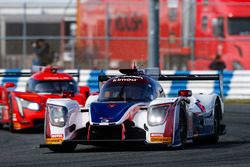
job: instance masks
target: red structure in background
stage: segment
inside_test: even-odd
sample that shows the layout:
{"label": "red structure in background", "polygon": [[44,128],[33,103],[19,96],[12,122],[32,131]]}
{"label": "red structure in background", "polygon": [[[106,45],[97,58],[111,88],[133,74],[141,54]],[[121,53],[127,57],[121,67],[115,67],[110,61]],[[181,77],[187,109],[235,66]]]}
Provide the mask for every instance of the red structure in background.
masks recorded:
{"label": "red structure in background", "polygon": [[[249,46],[250,40],[248,40],[250,36],[250,0],[160,0],[160,64],[162,69],[181,70],[207,70],[210,63],[216,54],[220,54],[222,58],[225,62],[228,70],[241,69],[250,69],[250,50]],[[108,63],[117,62],[118,67],[135,62],[147,63],[148,10],[148,0],[90,0],[82,1],[78,0],[77,25],[77,59],[82,60],[89,66],[94,65],[98,66],[103,62],[110,62]]]}

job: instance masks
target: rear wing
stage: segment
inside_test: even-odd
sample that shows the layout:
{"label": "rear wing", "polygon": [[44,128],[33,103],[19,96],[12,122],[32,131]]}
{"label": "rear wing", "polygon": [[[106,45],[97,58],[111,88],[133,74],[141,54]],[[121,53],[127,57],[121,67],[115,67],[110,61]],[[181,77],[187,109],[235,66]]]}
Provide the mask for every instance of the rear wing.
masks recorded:
{"label": "rear wing", "polygon": [[172,74],[174,75],[160,75],[158,79],[159,80],[163,81],[174,80],[220,80],[220,75],[218,74],[191,74],[193,75],[187,74],[188,75],[184,74],[185,75],[181,74],[175,74],[177,75]]}
{"label": "rear wing", "polygon": [[[159,81],[186,81],[190,80],[195,81],[218,81],[219,87],[219,95],[220,95],[222,99],[224,99],[223,94],[224,94],[223,87],[223,72],[221,71],[217,74],[179,74],[165,75],[153,73],[146,73],[150,75],[147,75],[145,76],[149,76]],[[101,89],[105,82],[112,78],[118,76],[122,76],[120,75],[106,75],[102,73],[98,76],[99,90]],[[137,74],[140,76],[141,75],[146,75],[144,74],[142,74],[141,71]],[[135,74],[134,72],[133,74]]]}
{"label": "rear wing", "polygon": [[[34,71],[27,69],[23,70],[17,69],[11,69],[7,70],[0,70],[0,78],[5,78],[5,82],[6,81],[10,80],[11,81],[16,78],[25,77],[29,77],[34,74]],[[76,80],[79,84],[80,80],[80,69],[74,70],[63,70],[54,68],[52,68],[48,70],[51,70],[53,73],[53,70],[55,70],[54,72],[66,73],[71,75],[72,77],[77,78]]]}
{"label": "rear wing", "polygon": [[218,81],[219,85],[220,95],[222,99],[224,99],[223,94],[224,96],[223,83],[223,72],[221,71],[217,74],[186,74],[168,75],[159,75],[158,80],[161,81],[186,81],[190,80],[195,81]]}
{"label": "rear wing", "polygon": [[80,69],[76,69],[78,70],[65,70],[63,71],[59,70],[59,72],[70,74],[73,78],[78,78],[76,80],[78,84],[80,81],[80,75],[81,77],[80,73]]}

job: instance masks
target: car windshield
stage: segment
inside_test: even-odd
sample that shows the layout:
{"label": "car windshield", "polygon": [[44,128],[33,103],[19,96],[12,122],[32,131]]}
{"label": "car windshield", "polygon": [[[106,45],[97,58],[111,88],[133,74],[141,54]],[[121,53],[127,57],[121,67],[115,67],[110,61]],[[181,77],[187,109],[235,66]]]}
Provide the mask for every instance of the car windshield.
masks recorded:
{"label": "car windshield", "polygon": [[142,84],[134,83],[128,83],[124,82],[126,83],[112,84],[105,84],[100,93],[98,101],[103,101],[146,101],[150,101],[157,97],[156,96],[153,91],[152,85],[151,85],[147,83]]}
{"label": "car windshield", "polygon": [[239,35],[241,36],[250,35],[250,18],[229,18],[228,21],[228,33],[231,35]]}
{"label": "car windshield", "polygon": [[41,93],[62,93],[64,91],[68,91],[76,93],[77,91],[77,86],[75,81],[74,80],[64,81],[53,80],[49,81],[42,81],[31,79],[30,79],[26,89],[32,92]]}

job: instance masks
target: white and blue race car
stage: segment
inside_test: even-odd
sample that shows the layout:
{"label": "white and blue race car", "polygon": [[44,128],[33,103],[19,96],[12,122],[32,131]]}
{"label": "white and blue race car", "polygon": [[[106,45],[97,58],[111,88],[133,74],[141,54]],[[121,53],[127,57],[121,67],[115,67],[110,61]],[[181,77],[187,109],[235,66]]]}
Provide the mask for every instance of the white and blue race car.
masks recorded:
{"label": "white and blue race car", "polygon": [[[109,76],[105,75],[99,76],[100,83],[105,82],[102,86],[99,94],[90,96],[86,103],[85,109],[81,109],[76,101],[69,99],[49,99],[47,102],[47,108],[45,120],[45,143],[40,147],[47,147],[51,150],[57,152],[63,152],[72,151],[76,148],[77,144],[101,145],[129,143],[134,144],[138,143],[153,144],[159,144],[171,147],[177,147],[184,146],[186,142],[190,140],[196,143],[198,142],[217,143],[220,135],[225,134],[225,125],[223,124],[224,106],[222,96],[222,84],[220,74],[180,75],[162,75],[154,72],[158,70],[141,70],[131,69],[129,70],[120,70],[125,75],[113,76]],[[160,83],[174,81],[194,81],[216,80],[220,86],[221,94],[212,93],[208,94],[201,93],[193,95],[192,90],[178,90],[176,97],[167,97]]]}

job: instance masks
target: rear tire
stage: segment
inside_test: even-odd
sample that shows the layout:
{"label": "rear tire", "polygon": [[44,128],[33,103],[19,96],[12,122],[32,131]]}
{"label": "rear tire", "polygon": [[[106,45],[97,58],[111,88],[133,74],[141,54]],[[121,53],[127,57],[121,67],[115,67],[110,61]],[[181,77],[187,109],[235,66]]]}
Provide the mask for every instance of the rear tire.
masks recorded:
{"label": "rear tire", "polygon": [[218,143],[219,138],[220,126],[220,109],[221,111],[220,106],[220,104],[217,99],[215,106],[214,119],[214,133],[213,135],[209,137],[209,143],[214,144]]}
{"label": "rear tire", "polygon": [[180,139],[181,147],[184,147],[186,142],[187,134],[187,123],[186,116],[184,111],[180,111],[179,121],[179,125],[178,126]]}
{"label": "rear tire", "polygon": [[10,106],[9,104],[10,109],[9,107],[10,113],[10,118],[9,127],[9,131],[13,133],[15,132],[13,121],[13,114],[12,101],[10,96],[9,101]]}
{"label": "rear tire", "polygon": [[75,149],[77,145],[78,144],[68,144],[70,143],[66,144],[65,143],[61,145],[52,145],[48,147],[51,151],[56,152],[73,152]]}

